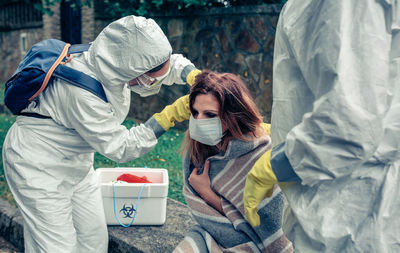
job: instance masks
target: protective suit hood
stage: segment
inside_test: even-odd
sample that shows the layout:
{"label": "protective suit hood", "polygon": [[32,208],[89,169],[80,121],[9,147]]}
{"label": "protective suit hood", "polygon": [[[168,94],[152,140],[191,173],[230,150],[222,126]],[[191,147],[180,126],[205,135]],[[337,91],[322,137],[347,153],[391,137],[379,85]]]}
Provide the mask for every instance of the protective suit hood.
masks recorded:
{"label": "protective suit hood", "polygon": [[172,51],[171,45],[161,29],[154,20],[135,16],[127,16],[111,23],[101,32],[92,44],[86,56],[86,58],[89,68],[94,72],[101,83],[107,88],[114,86],[120,86],[168,60],[171,55]]}
{"label": "protective suit hood", "polygon": [[[128,113],[130,101],[130,91],[126,83],[131,80],[168,60],[172,52],[172,48],[167,38],[159,26],[154,20],[132,15],[122,18],[111,23],[106,27],[102,31],[93,42],[89,50],[83,54],[83,65],[90,70],[95,78],[102,83],[106,94],[109,101],[112,105],[117,116],[122,123]],[[77,70],[82,67],[76,65]]]}

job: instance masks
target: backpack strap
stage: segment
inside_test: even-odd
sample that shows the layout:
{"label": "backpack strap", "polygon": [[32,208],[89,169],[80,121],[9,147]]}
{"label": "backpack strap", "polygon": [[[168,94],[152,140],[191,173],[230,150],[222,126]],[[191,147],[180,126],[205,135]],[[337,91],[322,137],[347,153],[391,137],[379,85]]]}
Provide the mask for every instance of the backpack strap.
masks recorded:
{"label": "backpack strap", "polygon": [[[103,101],[108,102],[107,98],[101,83],[95,79],[81,72],[71,68],[64,65],[59,65],[55,71],[54,76],[64,80],[76,86],[86,90],[101,98]],[[88,50],[92,44],[74,44],[69,47],[68,51],[68,55],[70,54],[81,53]]]}
{"label": "backpack strap", "polygon": [[86,90],[101,98],[103,101],[108,102],[107,98],[101,83],[95,79],[77,70],[71,68],[64,65],[59,65],[56,69],[53,75],[68,82],[71,84]]}
{"label": "backpack strap", "polygon": [[68,54],[80,53],[86,51],[90,48],[91,44],[73,44],[75,45],[71,45],[68,50]]}
{"label": "backpack strap", "polygon": [[95,79],[79,71],[66,66],[62,64],[62,61],[71,54],[84,52],[88,50],[91,44],[78,44],[72,45],[67,42],[61,54],[53,64],[47,73],[43,82],[39,90],[35,91],[37,92],[28,99],[31,101],[41,93],[46,87],[51,77],[55,76],[68,82],[71,84],[86,90],[101,98],[103,101],[108,102],[107,98],[101,83]]}
{"label": "backpack strap", "polygon": [[72,44],[66,43],[63,50],[60,55],[57,59],[53,64],[47,73],[43,81],[41,87],[27,100],[31,101],[35,98],[46,88],[49,81],[54,71],[61,62],[68,54],[68,50],[71,45]]}
{"label": "backpack strap", "polygon": [[30,117],[32,117],[44,119],[51,119],[51,117],[49,116],[45,116],[40,114],[27,112],[22,112],[18,114],[20,115]]}

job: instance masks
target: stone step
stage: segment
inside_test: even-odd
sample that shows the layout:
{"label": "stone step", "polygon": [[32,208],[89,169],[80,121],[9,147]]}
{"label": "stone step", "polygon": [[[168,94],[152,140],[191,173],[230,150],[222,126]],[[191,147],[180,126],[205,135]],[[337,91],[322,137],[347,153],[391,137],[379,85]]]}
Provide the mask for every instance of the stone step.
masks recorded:
{"label": "stone step", "polygon": [[[108,226],[109,236],[109,253],[147,252],[152,253],[167,253],[172,251],[184,237],[189,228],[195,224],[193,219],[187,206],[175,200],[168,198],[167,203],[167,217],[164,225],[156,226],[133,226],[126,228],[119,226]],[[0,198],[0,234],[6,241],[6,243],[11,243],[14,248],[16,253],[24,252],[23,229],[23,223],[21,215],[18,209],[6,201]],[[0,251],[0,253],[5,252],[15,252],[13,251]]]}

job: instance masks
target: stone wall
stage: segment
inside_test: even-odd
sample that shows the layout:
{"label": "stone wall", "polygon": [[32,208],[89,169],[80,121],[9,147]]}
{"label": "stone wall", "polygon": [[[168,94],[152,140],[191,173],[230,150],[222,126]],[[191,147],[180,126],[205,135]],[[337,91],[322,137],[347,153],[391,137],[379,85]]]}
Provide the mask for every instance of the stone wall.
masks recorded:
{"label": "stone wall", "polygon": [[[220,8],[190,16],[162,16],[154,17],[168,37],[175,53],[181,53],[189,59],[200,69],[209,69],[220,72],[231,72],[240,76],[248,86],[266,122],[270,122],[272,99],[272,69],[274,38],[276,25],[281,7],[281,5],[267,5],[263,6],[232,8],[228,9]],[[175,86],[163,88],[160,95],[147,98],[140,98],[137,94],[132,94],[132,101],[130,114],[141,120],[145,120],[155,112],[160,111],[166,105],[188,92],[188,88]]]}
{"label": "stone wall", "polygon": [[43,15],[42,20],[42,27],[32,28],[27,28],[12,30],[10,31],[0,32],[0,59],[2,59],[2,64],[0,67],[0,83],[4,82],[13,74],[26,52],[21,50],[22,46],[21,36],[25,36],[27,49],[31,48],[34,44],[44,39],[51,38],[61,39],[60,24],[60,15],[59,6],[57,5],[50,8],[53,12],[52,16],[47,15]]}
{"label": "stone wall", "polygon": [[[97,35],[95,28],[95,13],[94,8],[90,8],[87,6],[83,6],[81,11],[82,13],[82,43],[88,43],[94,40]],[[93,2],[92,0],[92,5],[90,6],[93,6]]]}
{"label": "stone wall", "polygon": [[[21,29],[12,31],[0,32],[0,58],[2,62],[0,66],[0,84],[6,81],[14,72],[25,54],[21,49],[21,36],[26,36],[27,46],[29,48],[35,43],[43,39],[43,28],[31,28],[29,29]],[[4,101],[0,101],[1,104]]]}
{"label": "stone wall", "polygon": [[43,39],[61,39],[61,31],[60,4],[56,4],[50,7],[50,8],[53,14],[51,16],[49,15],[43,15],[43,30],[44,34]]}
{"label": "stone wall", "polygon": [[[265,5],[230,8],[217,8],[191,15],[182,15],[178,13],[171,15],[157,16],[153,17],[159,24],[169,39],[175,53],[180,53],[187,57],[200,69],[209,69],[220,72],[231,72],[240,76],[247,84],[264,117],[264,122],[269,122],[272,102],[272,64],[275,28],[282,5]],[[29,47],[40,40],[48,38],[60,38],[59,12],[57,7],[53,7],[54,16],[43,16],[43,28],[27,30],[27,31],[20,30],[8,32],[0,32],[0,56],[3,61],[0,71],[0,82],[4,82],[13,72],[21,58],[19,47],[20,33],[25,31],[29,38]],[[133,93],[130,114],[140,121],[144,121],[154,113],[158,112],[181,96],[188,93],[189,89],[185,86],[174,85],[170,87],[164,87],[159,95],[146,98],[142,98]],[[82,8],[82,41],[86,43],[94,39],[97,35],[110,21],[98,20],[93,20],[95,16],[95,10],[86,7]]]}
{"label": "stone wall", "polygon": [[[17,29],[9,31],[4,31],[0,32],[0,59],[2,59],[2,63],[0,66],[0,84],[5,82],[14,72],[25,53],[21,51],[21,35],[25,34],[28,49],[41,40],[53,38],[56,39],[61,39],[60,10],[60,4],[56,4],[50,8],[53,13],[52,15],[42,15],[42,27],[32,28]],[[87,43],[93,40],[96,36],[94,16],[94,9],[84,6],[82,9],[82,43]]]}

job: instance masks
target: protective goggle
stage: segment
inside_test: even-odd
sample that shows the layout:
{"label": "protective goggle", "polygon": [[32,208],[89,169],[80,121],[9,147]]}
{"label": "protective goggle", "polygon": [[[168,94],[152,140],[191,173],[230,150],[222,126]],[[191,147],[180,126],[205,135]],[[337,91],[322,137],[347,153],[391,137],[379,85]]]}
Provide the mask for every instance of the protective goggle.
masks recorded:
{"label": "protective goggle", "polygon": [[151,77],[145,74],[140,75],[140,76],[136,78],[138,84],[143,86],[146,87],[151,87],[156,85],[162,82],[168,75],[170,71],[170,67],[167,72],[163,75],[159,77]]}

